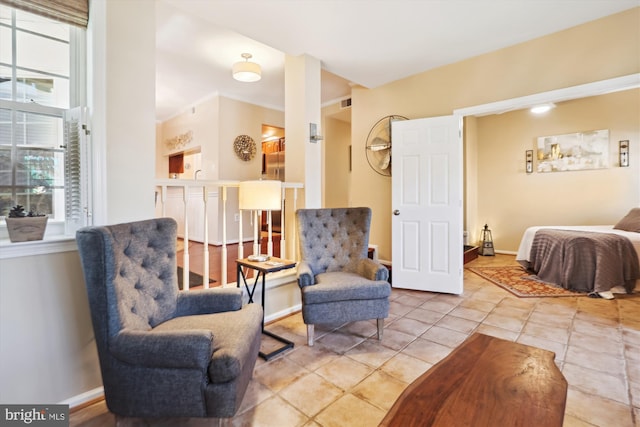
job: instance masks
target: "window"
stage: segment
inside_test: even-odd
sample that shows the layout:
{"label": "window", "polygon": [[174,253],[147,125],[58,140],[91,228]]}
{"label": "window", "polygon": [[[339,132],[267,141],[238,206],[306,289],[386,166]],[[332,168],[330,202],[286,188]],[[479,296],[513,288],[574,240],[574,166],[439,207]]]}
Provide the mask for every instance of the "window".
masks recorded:
{"label": "window", "polygon": [[83,159],[88,155],[83,127],[82,109],[77,108],[84,91],[75,80],[82,81],[84,52],[77,53],[84,47],[84,30],[64,23],[5,6],[0,6],[0,216],[6,216],[12,205],[21,204],[28,210],[48,214],[50,223],[65,224],[67,233],[86,223],[87,207],[85,194],[88,162]]}

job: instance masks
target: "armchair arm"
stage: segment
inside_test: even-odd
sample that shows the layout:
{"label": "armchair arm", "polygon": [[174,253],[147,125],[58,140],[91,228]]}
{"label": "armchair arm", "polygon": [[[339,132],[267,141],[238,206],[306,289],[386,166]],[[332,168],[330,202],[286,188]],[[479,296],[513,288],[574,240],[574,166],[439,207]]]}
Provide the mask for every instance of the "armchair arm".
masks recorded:
{"label": "armchair arm", "polygon": [[212,289],[201,289],[184,292],[179,292],[177,301],[176,316],[204,314],[214,313],[228,311],[235,311],[241,309],[242,305],[242,291],[238,288],[216,288]]}
{"label": "armchair arm", "polygon": [[194,368],[207,369],[213,352],[213,335],[211,331],[203,330],[179,331],[141,331],[123,330],[110,340],[109,349],[112,355],[121,361],[133,365],[158,368]]}
{"label": "armchair arm", "polygon": [[298,283],[301,288],[307,286],[315,284],[315,278],[312,270],[308,262],[304,261],[300,261],[297,266],[297,275]]}
{"label": "armchair arm", "polygon": [[356,266],[356,270],[358,274],[370,280],[388,280],[389,274],[388,269],[383,265],[368,258],[361,258]]}

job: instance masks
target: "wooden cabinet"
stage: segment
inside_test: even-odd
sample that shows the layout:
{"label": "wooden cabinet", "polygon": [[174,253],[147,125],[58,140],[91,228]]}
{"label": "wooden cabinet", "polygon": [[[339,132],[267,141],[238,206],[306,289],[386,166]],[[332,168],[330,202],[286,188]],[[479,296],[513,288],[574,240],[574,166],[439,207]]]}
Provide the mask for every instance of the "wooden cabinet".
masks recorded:
{"label": "wooden cabinet", "polygon": [[278,140],[262,141],[262,148],[263,154],[270,154],[275,152],[284,151],[285,149],[285,138],[279,138]]}

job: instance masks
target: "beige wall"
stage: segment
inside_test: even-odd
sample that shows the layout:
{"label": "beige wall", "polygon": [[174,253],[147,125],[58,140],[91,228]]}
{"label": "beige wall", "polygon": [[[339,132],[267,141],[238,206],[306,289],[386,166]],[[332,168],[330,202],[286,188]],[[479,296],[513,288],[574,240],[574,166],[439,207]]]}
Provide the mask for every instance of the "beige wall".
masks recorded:
{"label": "beige wall", "polygon": [[[156,164],[161,166],[156,168],[156,178],[169,178],[168,167],[168,159],[170,155],[182,152],[187,153],[200,152],[204,161],[202,165],[202,171],[198,178],[214,180],[219,179],[219,160],[218,156],[219,138],[219,97],[213,96],[173,117],[161,123],[156,127],[160,130],[156,135]],[[182,147],[172,148],[166,142],[192,131],[192,140]]]}
{"label": "beige wall", "polygon": [[[284,128],[284,112],[266,108],[227,98],[220,97],[219,122],[219,134],[220,146],[217,154],[220,159],[220,170],[219,179],[244,180],[257,179],[261,178],[262,162],[262,124]],[[245,162],[238,158],[233,151],[233,143],[236,137],[243,134],[251,136],[257,144],[257,154],[252,160]]]}
{"label": "beige wall", "polygon": [[169,177],[168,159],[162,154],[165,150],[163,141],[164,141],[163,133],[162,128],[162,123],[158,122],[156,124],[156,149],[155,164],[156,178],[164,178]]}
{"label": "beige wall", "polygon": [[[161,123],[156,142],[157,147],[156,156],[157,160],[156,177],[161,178],[168,178],[168,156],[180,152],[200,152],[200,163],[202,171],[199,175],[199,179],[210,180],[253,180],[261,178],[262,164],[262,124],[284,128],[284,113],[279,111],[219,96],[212,97]],[[236,137],[245,134],[251,136],[256,143],[256,155],[251,161],[243,161],[237,157],[233,149],[233,144]],[[184,147],[171,150],[167,148],[166,140],[193,131],[193,140]],[[227,196],[227,219],[234,218],[237,205],[237,190],[230,189]],[[238,238],[237,223],[227,227],[227,240],[236,242]],[[245,215],[243,226],[244,239],[252,237],[249,215]],[[214,234],[218,242],[222,233],[222,224],[219,220],[217,224],[210,224],[210,227],[218,227]],[[222,217],[223,204],[218,204],[218,218]],[[185,175],[184,178],[192,178]]]}
{"label": "beige wall", "polygon": [[[218,179],[225,180],[255,180],[261,178],[262,166],[262,124],[284,127],[284,112],[266,108],[227,98],[220,97],[219,124],[219,148],[217,153],[219,160],[220,170]],[[233,143],[236,137],[244,134],[251,136],[256,143],[257,152],[253,159],[245,162],[236,156],[233,149]],[[237,191],[230,191],[228,195],[228,200],[226,218],[234,218],[238,201]],[[245,215],[243,226],[243,239],[252,236],[251,232],[252,228],[248,215]],[[227,230],[229,240],[238,240],[238,233],[235,226],[232,230]],[[218,223],[218,235],[222,236],[222,222]],[[218,206],[221,213],[223,206]]]}
{"label": "beige wall", "polygon": [[465,207],[463,211],[463,223],[468,236],[464,239],[465,244],[474,245],[478,238],[474,232],[480,227],[477,211],[478,205],[478,166],[477,119],[474,117],[465,117],[463,127],[464,130],[463,135],[464,144],[463,151],[465,181],[463,199],[465,203]]}
{"label": "beige wall", "polygon": [[5,404],[31,402],[57,403],[101,386],[102,382],[82,271],[77,251],[6,259],[0,260],[0,360],[0,401]]}
{"label": "beige wall", "polygon": [[[456,109],[597,81],[640,72],[640,7],[631,10],[537,39],[420,74],[374,89],[354,88],[352,92],[353,105],[352,110],[353,169],[351,183],[352,205],[372,206],[373,212],[371,242],[379,245],[381,259],[391,259],[391,180],[380,176],[370,169],[364,156],[363,144],[370,127],[380,118],[389,114],[398,114],[413,118],[449,115]],[[476,195],[468,186],[466,204],[487,197],[479,187]],[[473,158],[467,158],[467,171],[472,168]],[[638,195],[634,194],[630,204],[638,204]],[[473,207],[466,206],[467,213],[475,211]],[[556,220],[562,222],[565,218],[557,216]],[[597,203],[592,209],[601,209]]]}
{"label": "beige wall", "polygon": [[[161,123],[156,142],[158,149],[156,153],[158,164],[168,164],[168,156],[183,151],[187,152],[198,151],[202,153],[202,172],[198,178],[210,180],[238,180],[259,179],[261,175],[261,156],[262,124],[284,127],[284,113],[279,111],[219,96],[212,97]],[[245,134],[251,136],[256,143],[257,151],[255,157],[249,161],[243,161],[236,156],[233,149],[233,143],[236,137]],[[193,140],[182,148],[169,150],[165,141],[189,131],[193,131]],[[168,167],[157,170],[157,178],[167,178]]]}
{"label": "beige wall", "polygon": [[[613,224],[640,202],[640,90],[635,89],[611,94],[558,103],[556,108],[541,116],[536,116],[526,110],[477,118],[478,155],[477,159],[478,217],[480,224],[488,223],[491,229],[496,250],[517,251],[521,235],[527,227],[535,225]],[[526,174],[525,169],[525,150],[536,150],[536,140],[538,136],[557,135],[608,128],[610,141],[609,168],[596,170]],[[630,167],[618,167],[618,140],[631,140]],[[479,228],[474,235],[479,238]],[[538,164],[534,160],[534,172]]]}
{"label": "beige wall", "polygon": [[350,170],[350,162],[351,128],[350,123],[330,117],[325,117],[324,122],[324,151],[325,155],[323,179],[323,207],[333,208],[350,206],[349,202]]}
{"label": "beige wall", "polygon": [[134,3],[126,2],[107,2],[103,5],[107,23],[104,34],[92,33],[95,37],[103,37],[100,50],[92,49],[93,71],[102,76],[95,79],[91,108],[92,132],[92,144],[102,163],[97,170],[106,177],[102,187],[94,191],[101,196],[94,199],[103,208],[94,213],[94,220],[100,224],[146,219],[154,215],[154,178],[155,164],[151,155],[155,148],[155,37],[155,3],[150,0],[143,0]]}

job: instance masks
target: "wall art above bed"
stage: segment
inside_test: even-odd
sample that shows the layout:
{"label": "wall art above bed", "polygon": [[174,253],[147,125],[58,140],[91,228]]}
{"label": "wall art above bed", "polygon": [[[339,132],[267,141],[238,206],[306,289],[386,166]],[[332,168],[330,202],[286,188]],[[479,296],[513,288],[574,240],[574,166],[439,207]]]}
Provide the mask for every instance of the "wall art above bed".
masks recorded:
{"label": "wall art above bed", "polygon": [[559,135],[537,137],[537,172],[554,172],[599,169],[609,168],[609,130],[594,130],[596,131],[581,132]]}

